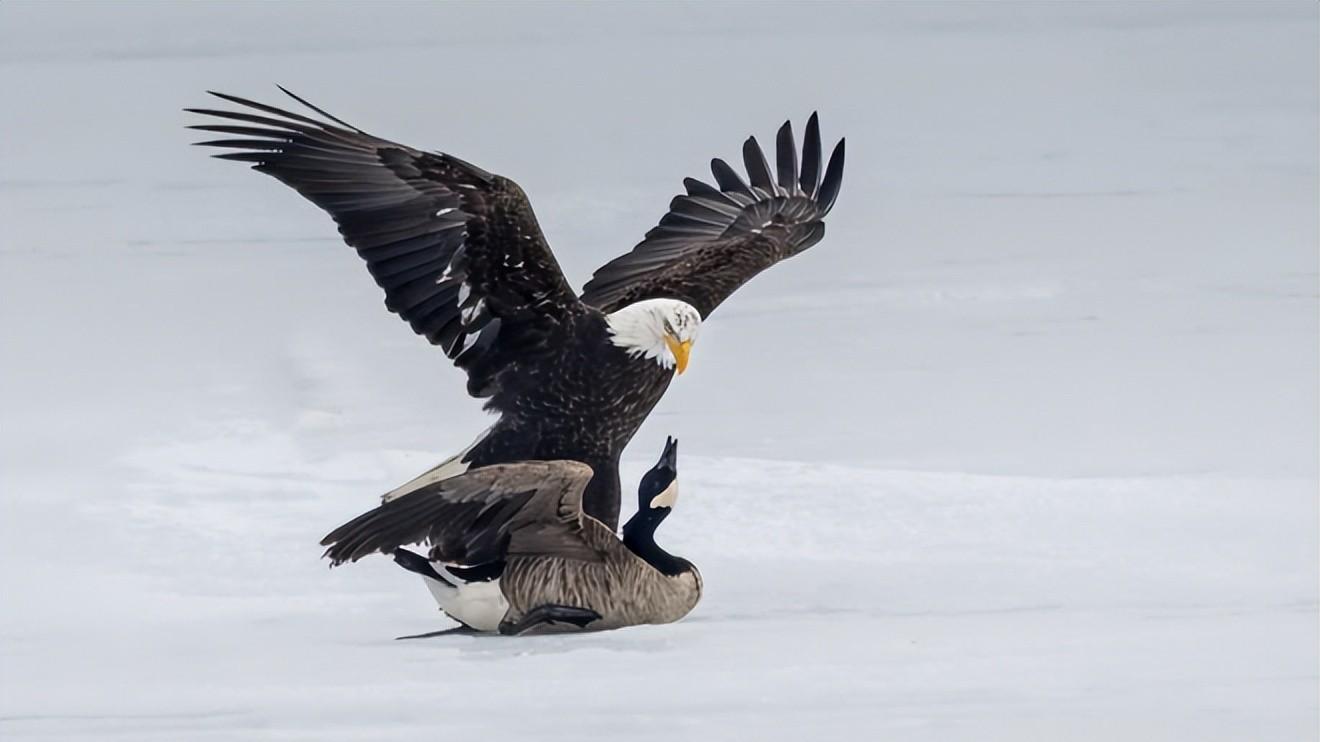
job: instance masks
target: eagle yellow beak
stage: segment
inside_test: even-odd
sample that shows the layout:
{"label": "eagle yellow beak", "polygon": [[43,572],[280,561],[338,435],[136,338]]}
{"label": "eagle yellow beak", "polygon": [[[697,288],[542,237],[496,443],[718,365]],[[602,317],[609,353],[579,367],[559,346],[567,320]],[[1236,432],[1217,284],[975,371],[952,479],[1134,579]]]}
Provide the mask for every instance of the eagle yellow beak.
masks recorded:
{"label": "eagle yellow beak", "polygon": [[685,370],[688,364],[690,352],[692,344],[691,341],[684,341],[680,342],[671,335],[666,335],[664,339],[668,347],[675,359],[677,373],[681,375]]}

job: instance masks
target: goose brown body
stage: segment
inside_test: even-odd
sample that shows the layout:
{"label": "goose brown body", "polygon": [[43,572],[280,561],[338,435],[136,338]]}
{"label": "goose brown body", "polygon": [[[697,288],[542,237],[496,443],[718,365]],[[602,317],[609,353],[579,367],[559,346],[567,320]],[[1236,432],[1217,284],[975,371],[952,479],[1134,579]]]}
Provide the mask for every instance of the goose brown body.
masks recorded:
{"label": "goose brown body", "polygon": [[[670,511],[677,497],[676,442],[670,439],[659,462],[644,476],[639,489],[639,511],[625,526],[622,541],[611,528],[582,512],[582,495],[593,473],[588,465],[570,461],[523,462],[482,467],[423,487],[406,497],[391,500],[337,528],[322,540],[332,564],[354,561],[374,552],[394,553],[397,563],[423,576],[444,613],[475,630],[508,633],[537,633],[611,629],[635,625],[673,622],[688,614],[699,602],[704,584],[694,564],[661,550],[654,542],[654,530]],[[573,611],[590,617],[579,621],[545,620],[547,609]],[[430,547],[425,558],[401,548],[416,542]]]}
{"label": "goose brown body", "polygon": [[[583,539],[602,554],[601,562],[586,562],[558,557],[521,557],[510,560],[498,585],[509,603],[505,621],[516,624],[535,608],[549,604],[580,606],[594,611],[602,617],[588,626],[589,630],[603,630],[635,625],[671,623],[684,617],[697,605],[702,593],[702,579],[695,566],[671,576],[663,574],[625,546],[613,532],[594,519],[587,519],[582,532]],[[539,631],[570,631],[583,630],[569,624],[556,624]]]}

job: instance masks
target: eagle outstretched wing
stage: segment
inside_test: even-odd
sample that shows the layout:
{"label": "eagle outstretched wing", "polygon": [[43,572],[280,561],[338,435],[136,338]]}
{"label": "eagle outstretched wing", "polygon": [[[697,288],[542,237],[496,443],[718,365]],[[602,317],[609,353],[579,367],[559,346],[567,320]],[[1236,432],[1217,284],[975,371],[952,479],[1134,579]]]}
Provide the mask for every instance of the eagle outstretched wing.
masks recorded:
{"label": "eagle outstretched wing", "polygon": [[215,157],[253,163],[253,169],[275,177],[330,214],[347,244],[356,249],[385,295],[386,306],[444,352],[468,373],[468,391],[483,398],[498,391],[500,374],[520,361],[555,347],[576,316],[586,310],[563,275],[541,231],[528,199],[516,183],[446,154],[425,152],[367,134],[284,90],[289,95],[327,120],[320,120],[231,95],[211,94],[248,110],[185,109],[218,120],[189,128],[233,136],[198,144],[228,150]]}
{"label": "eagle outstretched wing", "polygon": [[671,200],[670,210],[633,250],[600,267],[583,289],[582,301],[607,313],[633,302],[656,297],[684,300],[706,317],[735,290],[763,270],[816,244],[824,235],[823,217],[829,212],[841,188],[845,140],[838,142],[821,177],[821,144],[817,114],[812,114],[807,125],[800,168],[790,122],[779,128],[776,144],[776,167],[773,173],[754,136],[743,145],[743,157],[750,183],[744,181],[724,160],[713,159],[711,168],[718,187],[690,178],[684,180],[686,193]]}

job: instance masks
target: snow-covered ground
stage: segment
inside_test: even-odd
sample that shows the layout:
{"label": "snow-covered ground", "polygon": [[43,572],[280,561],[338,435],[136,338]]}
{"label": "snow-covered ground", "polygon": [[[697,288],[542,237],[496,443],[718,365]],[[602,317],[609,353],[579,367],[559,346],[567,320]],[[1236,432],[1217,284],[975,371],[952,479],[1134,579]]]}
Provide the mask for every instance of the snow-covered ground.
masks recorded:
{"label": "snow-covered ground", "polygon": [[[0,19],[0,739],[536,739],[1304,740],[1318,737],[1317,388],[1319,382],[1316,5],[592,5],[66,5],[2,2]],[[277,81],[373,133],[459,154],[521,182],[575,284],[653,225],[684,175],[702,175],[709,156],[736,157],[742,138],[820,109],[825,137],[849,136],[845,187],[821,246],[747,285],[707,323],[688,374],[676,383],[628,452],[626,480],[634,483],[671,433],[680,439],[683,498],[660,539],[702,567],[708,595],[685,622],[574,638],[391,640],[444,625],[421,585],[383,558],[328,572],[316,540],[387,490],[465,444],[487,421],[444,358],[382,309],[377,290],[321,213],[275,182],[189,148],[182,106],[206,105],[205,88],[278,100]]]}

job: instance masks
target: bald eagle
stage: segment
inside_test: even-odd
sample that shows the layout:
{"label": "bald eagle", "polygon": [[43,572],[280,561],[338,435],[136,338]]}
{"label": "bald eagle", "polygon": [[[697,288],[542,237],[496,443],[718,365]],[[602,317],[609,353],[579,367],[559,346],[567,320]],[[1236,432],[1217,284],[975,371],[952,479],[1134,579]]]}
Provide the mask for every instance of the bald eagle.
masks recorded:
{"label": "bald eagle", "polygon": [[564,276],[519,185],[449,154],[423,151],[370,135],[280,88],[311,111],[307,116],[231,95],[212,93],[240,110],[185,109],[211,119],[190,128],[228,136],[197,144],[225,150],[214,157],[245,162],[291,187],[333,217],[346,243],[355,249],[384,293],[386,305],[467,373],[467,391],[500,417],[464,451],[386,495],[388,501],[474,467],[528,460],[575,460],[589,465],[594,473],[583,495],[583,511],[612,528],[618,524],[620,492],[619,455],[677,374],[684,371],[703,320],[737,288],[766,268],[819,242],[842,181],[845,142],[840,139],[823,171],[817,115],[808,118],[800,159],[790,124],[785,121],[776,138],[776,166],[772,170],[754,136],[742,149],[748,181],[721,159],[711,161],[715,186],[690,178],[657,224],[634,249],[599,268],[578,296]]}

